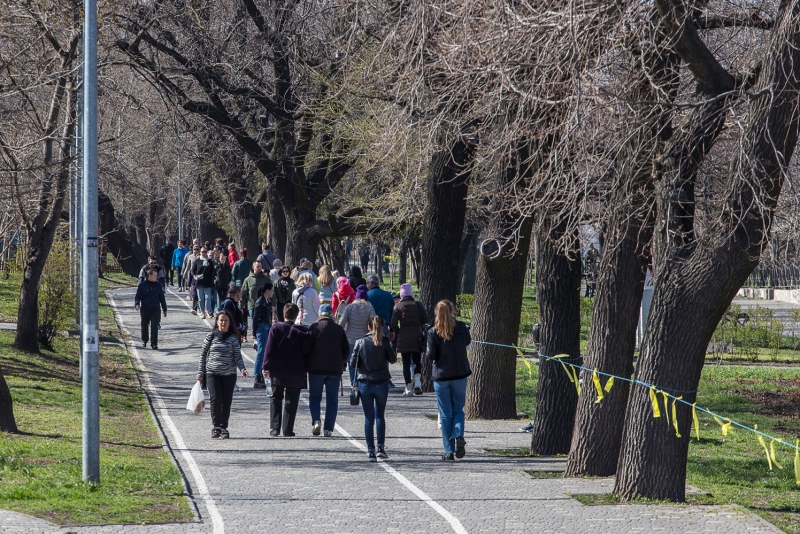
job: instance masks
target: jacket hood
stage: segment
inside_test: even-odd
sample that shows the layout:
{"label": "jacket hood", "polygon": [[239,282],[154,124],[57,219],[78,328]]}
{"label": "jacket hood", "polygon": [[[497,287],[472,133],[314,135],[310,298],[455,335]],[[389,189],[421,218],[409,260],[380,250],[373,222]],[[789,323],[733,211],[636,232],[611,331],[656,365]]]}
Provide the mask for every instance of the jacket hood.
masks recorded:
{"label": "jacket hood", "polygon": [[362,276],[362,272],[359,266],[351,266],[350,271],[350,276],[356,277],[360,277]]}

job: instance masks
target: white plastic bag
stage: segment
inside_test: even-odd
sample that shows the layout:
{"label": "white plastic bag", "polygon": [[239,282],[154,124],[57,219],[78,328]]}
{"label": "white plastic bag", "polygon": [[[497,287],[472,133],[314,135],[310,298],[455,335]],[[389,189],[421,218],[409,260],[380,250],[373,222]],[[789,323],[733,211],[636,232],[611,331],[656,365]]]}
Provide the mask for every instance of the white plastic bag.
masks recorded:
{"label": "white plastic bag", "polygon": [[189,399],[187,404],[186,409],[192,411],[196,414],[198,414],[202,412],[205,406],[205,399],[200,381],[196,381],[194,386],[191,391]]}

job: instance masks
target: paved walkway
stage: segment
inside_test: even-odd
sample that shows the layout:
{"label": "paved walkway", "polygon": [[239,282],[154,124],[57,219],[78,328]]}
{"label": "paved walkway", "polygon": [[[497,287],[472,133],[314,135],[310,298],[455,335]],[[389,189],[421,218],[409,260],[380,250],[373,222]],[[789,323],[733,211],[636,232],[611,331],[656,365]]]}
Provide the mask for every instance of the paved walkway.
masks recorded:
{"label": "paved walkway", "polygon": [[[197,416],[184,409],[194,379],[199,345],[210,326],[189,313],[179,293],[167,293],[171,314],[162,323],[158,351],[133,349],[148,371],[143,374],[161,427],[186,477],[200,516],[197,522],[181,525],[61,527],[16,513],[0,512],[1,532],[150,533],[232,533],[262,531],[286,533],[318,531],[328,533],[440,533],[519,532],[577,533],[664,532],[774,533],[779,531],[759,518],[734,507],[702,507],[646,505],[583,506],[569,494],[610,492],[614,481],[607,479],[532,478],[522,470],[558,470],[564,459],[500,458],[486,454],[485,449],[528,447],[530,435],[518,432],[519,421],[467,421],[467,458],[453,463],[440,462],[441,442],[435,419],[435,396],[407,398],[391,394],[387,410],[387,450],[390,460],[376,464],[366,462],[361,407],[352,407],[342,398],[335,437],[311,437],[311,420],[302,403],[293,439],[268,437],[268,405],[264,390],[253,390],[251,380],[240,379],[243,389],[235,395],[230,428],[231,440],[210,440],[210,419],[207,411]],[[133,309],[133,289],[114,291],[114,299],[124,326],[131,332],[137,331],[138,315]],[[401,382],[401,368],[393,368],[396,383]],[[251,348],[243,352],[252,360],[254,353]]]}

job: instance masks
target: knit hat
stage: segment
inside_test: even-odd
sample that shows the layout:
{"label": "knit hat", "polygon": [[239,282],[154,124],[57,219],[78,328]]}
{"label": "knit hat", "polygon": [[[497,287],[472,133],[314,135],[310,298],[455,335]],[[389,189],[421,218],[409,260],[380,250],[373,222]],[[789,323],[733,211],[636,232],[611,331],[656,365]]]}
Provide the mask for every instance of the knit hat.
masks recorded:
{"label": "knit hat", "polygon": [[366,286],[367,285],[362,284],[357,287],[356,292],[356,300],[361,300],[368,301],[368,290]]}
{"label": "knit hat", "polygon": [[337,278],[337,288],[342,288],[343,285],[349,285],[349,279],[343,276],[341,276]]}
{"label": "knit hat", "polygon": [[325,316],[330,317],[333,313],[332,306],[328,304],[322,304],[319,309],[319,317],[323,317]]}
{"label": "knit hat", "polygon": [[412,297],[413,295],[412,287],[410,283],[405,283],[400,286],[400,296],[401,298],[408,297]]}

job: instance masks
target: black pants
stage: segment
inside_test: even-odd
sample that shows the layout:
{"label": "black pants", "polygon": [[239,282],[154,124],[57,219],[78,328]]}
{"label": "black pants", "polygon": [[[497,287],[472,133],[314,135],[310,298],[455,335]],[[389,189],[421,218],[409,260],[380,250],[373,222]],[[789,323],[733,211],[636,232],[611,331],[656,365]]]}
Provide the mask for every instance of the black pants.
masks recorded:
{"label": "black pants", "polygon": [[158,325],[160,321],[160,308],[140,308],[141,326],[141,338],[144,343],[151,342],[151,346],[157,346],[158,342]]}
{"label": "black pants", "polygon": [[198,309],[198,304],[199,300],[196,286],[193,282],[190,286],[191,295],[192,299],[192,310],[197,311]]}
{"label": "black pants", "polygon": [[[297,388],[278,386],[273,386],[273,395],[270,400],[271,430],[282,430],[283,436],[288,436],[292,434],[295,420],[298,408],[301,389]],[[285,404],[284,401],[284,390],[285,392]]]}
{"label": "black pants", "polygon": [[206,375],[207,388],[210,396],[210,408],[213,427],[218,428],[227,429],[229,420],[234,389],[237,379],[237,375],[220,375],[208,373]]}
{"label": "black pants", "polygon": [[410,353],[402,353],[403,374],[406,385],[412,382],[411,368],[411,363],[413,360],[415,373],[421,373],[421,354],[418,352],[414,352]]}
{"label": "black pants", "polygon": [[178,279],[179,290],[180,289],[185,289],[186,284],[185,283],[185,279],[179,272],[177,277]]}
{"label": "black pants", "polygon": [[283,322],[284,321],[283,308],[287,303],[285,302],[277,302],[277,307],[275,311],[279,322]]}
{"label": "black pants", "polygon": [[227,288],[216,288],[217,294],[218,296],[217,307],[220,308],[222,303],[225,301],[227,296],[228,290]]}
{"label": "black pants", "polygon": [[175,271],[173,267],[169,266],[167,269],[167,278],[168,282],[170,285],[174,285],[174,277]]}

